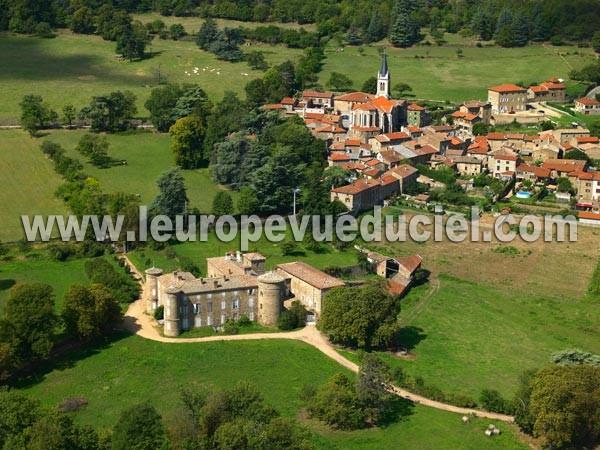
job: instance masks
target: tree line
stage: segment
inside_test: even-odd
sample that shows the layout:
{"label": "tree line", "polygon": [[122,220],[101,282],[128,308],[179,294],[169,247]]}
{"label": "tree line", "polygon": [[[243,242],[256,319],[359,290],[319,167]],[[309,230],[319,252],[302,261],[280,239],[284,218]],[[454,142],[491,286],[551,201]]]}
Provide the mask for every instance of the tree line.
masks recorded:
{"label": "tree line", "polygon": [[[105,0],[73,0],[67,5],[58,0],[0,0],[0,28],[20,33],[46,33],[53,28],[69,28],[78,33],[96,33],[109,40],[121,41],[120,48],[139,58],[141,43],[148,40],[147,31],[141,24],[133,23],[127,13],[155,11],[165,16],[196,16],[239,20],[249,22],[297,22],[301,24],[315,24],[320,37],[344,37],[349,44],[376,42],[388,36],[395,46],[409,46],[419,41],[419,29],[428,28],[433,36],[442,39],[442,32],[478,35],[483,40],[496,39],[501,46],[516,46],[529,40],[588,41],[600,27],[600,6],[596,0],[507,0],[475,0],[467,2],[458,2],[450,0],[379,0],[374,2],[365,0],[273,0],[268,2],[248,0],[241,3],[228,0],[131,0],[116,3]],[[181,26],[172,30],[176,38],[181,36]]]}
{"label": "tree line", "polygon": [[232,449],[243,450],[313,450],[312,434],[308,428],[291,418],[281,417],[279,413],[265,401],[260,391],[251,383],[243,381],[228,389],[215,389],[202,386],[195,388],[184,388],[181,392],[180,407],[175,421],[166,422],[153,406],[147,403],[139,403],[124,409],[112,429],[99,431],[91,427],[76,424],[69,412],[86,403],[85,399],[67,399],[56,408],[48,408],[16,391],[0,390],[0,448],[91,450],[144,450],[195,449],[214,450]]}

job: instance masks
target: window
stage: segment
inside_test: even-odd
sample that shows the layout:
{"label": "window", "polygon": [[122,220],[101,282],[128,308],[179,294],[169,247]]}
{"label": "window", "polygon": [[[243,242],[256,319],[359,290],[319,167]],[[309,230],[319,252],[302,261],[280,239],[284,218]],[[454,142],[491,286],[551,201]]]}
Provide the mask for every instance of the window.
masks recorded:
{"label": "window", "polygon": [[152,296],[155,297],[156,295],[156,290],[154,287],[152,290]]}
{"label": "window", "polygon": [[238,319],[238,314],[236,313],[234,313],[233,315],[233,319],[236,323]]}
{"label": "window", "polygon": [[254,321],[254,312],[252,311],[250,311],[248,315],[248,317],[250,321]]}
{"label": "window", "polygon": [[239,309],[240,305],[240,300],[238,299],[236,299],[232,301],[232,309]]}
{"label": "window", "polygon": [[200,305],[196,303],[193,306],[194,310],[194,314],[199,314],[200,310]]}
{"label": "window", "polygon": [[254,297],[249,297],[248,302],[248,306],[251,308],[255,307],[254,306]]}
{"label": "window", "polygon": [[221,324],[225,324],[226,320],[226,315],[222,314],[221,317]]}
{"label": "window", "polygon": [[207,302],[207,310],[208,312],[212,312],[213,308],[213,306],[212,302]]}
{"label": "window", "polygon": [[202,322],[201,317],[196,317],[195,320],[195,327],[197,327],[197,328],[202,326]]}
{"label": "window", "polygon": [[212,326],[212,316],[207,316],[207,320],[206,322],[207,326]]}
{"label": "window", "polygon": [[226,309],[226,301],[222,301],[221,304],[221,309],[224,310]]}
{"label": "window", "polygon": [[196,297],[196,298],[199,302],[201,300],[201,296],[199,293]]}
{"label": "window", "polygon": [[249,295],[253,295],[254,293],[254,289],[249,289],[248,293]]}

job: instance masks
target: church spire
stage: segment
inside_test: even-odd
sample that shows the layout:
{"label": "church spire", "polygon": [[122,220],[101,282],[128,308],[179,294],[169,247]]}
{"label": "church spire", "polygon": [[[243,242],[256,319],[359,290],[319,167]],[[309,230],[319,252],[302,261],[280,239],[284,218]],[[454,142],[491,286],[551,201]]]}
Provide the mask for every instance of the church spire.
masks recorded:
{"label": "church spire", "polygon": [[381,66],[378,75],[377,91],[376,96],[378,97],[382,96],[389,99],[391,97],[390,90],[390,76],[387,61],[387,56],[384,48]]}

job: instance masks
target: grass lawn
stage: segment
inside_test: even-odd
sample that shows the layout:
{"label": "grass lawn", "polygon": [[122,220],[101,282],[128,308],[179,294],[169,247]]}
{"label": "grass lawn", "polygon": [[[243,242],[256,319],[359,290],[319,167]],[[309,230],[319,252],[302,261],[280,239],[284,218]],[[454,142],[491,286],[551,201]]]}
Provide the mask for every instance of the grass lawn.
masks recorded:
{"label": "grass lawn", "polygon": [[[102,188],[106,192],[121,192],[139,194],[143,205],[149,205],[158,193],[156,182],[161,174],[174,167],[173,156],[170,150],[171,139],[168,134],[156,133],[142,133],[130,135],[106,135],[110,145],[109,156],[116,160],[126,160],[128,165],[118,165],[108,168],[98,168],[88,163],[85,158],[74,150],[78,141],[86,132],[81,130],[53,130],[44,138],[59,143],[64,147],[68,154],[84,163],[84,171],[90,175],[98,179]],[[203,212],[210,212],[213,198],[220,188],[210,178],[209,169],[183,170],[188,196],[190,202],[189,206],[198,208]],[[237,192],[231,192],[235,204],[237,197]]]}
{"label": "grass lawn", "polygon": [[0,192],[0,241],[15,241],[24,237],[20,215],[51,214],[65,214],[67,210],[63,203],[54,197],[55,190],[61,183],[61,177],[54,172],[52,162],[46,159],[39,149],[36,141],[20,130],[0,131],[0,170],[2,182],[2,188]]}
{"label": "grass lawn", "polygon": [[[532,45],[522,48],[507,49],[495,46],[477,48],[473,39],[447,34],[446,38],[449,42],[443,46],[418,46],[406,49],[387,48],[388,62],[393,85],[399,82],[408,83],[413,89],[412,94],[421,99],[445,100],[460,102],[472,99],[487,99],[487,87],[507,83],[530,83],[543,81],[553,76],[567,78],[571,68],[579,68],[592,61],[593,53],[590,49],[581,49],[574,47],[553,47],[549,45]],[[341,72],[349,76],[354,82],[354,89],[359,90],[366,79],[377,74],[381,60],[377,50],[381,44],[364,47],[364,54],[360,56],[359,47],[345,47],[341,53],[333,43],[327,48],[325,64],[319,78],[322,85],[326,85],[331,72]],[[462,49],[462,57],[457,57],[457,49]]]}
{"label": "grass lawn", "polygon": [[[101,428],[114,426],[121,410],[132,404],[148,401],[154,405],[167,421],[176,420],[181,406],[179,394],[182,387],[209,385],[220,387],[230,387],[240,380],[248,380],[256,384],[269,402],[285,416],[298,417],[301,406],[298,394],[303,385],[309,383],[319,385],[335,373],[346,370],[313,348],[303,343],[291,341],[218,342],[195,344],[164,344],[124,335],[99,351],[83,351],[69,359],[58,360],[39,377],[20,386],[24,393],[38,399],[48,406],[53,406],[70,397],[84,397],[89,403],[87,407],[75,413],[77,420]],[[399,421],[383,429],[373,429],[350,432],[335,432],[311,421],[312,428],[321,434],[313,438],[318,449],[355,448],[391,448],[399,442],[406,448],[518,449],[525,447],[519,444],[513,431],[507,425],[497,424],[505,433],[491,440],[483,432],[489,421],[477,421],[464,425],[458,415],[413,405],[402,401],[400,405],[405,414]]]}
{"label": "grass lawn", "polygon": [[[194,83],[200,85],[213,100],[218,100],[225,91],[234,91],[242,95],[245,84],[250,80],[262,76],[262,72],[251,70],[245,62],[233,63],[218,61],[212,54],[200,50],[194,42],[155,39],[147,49],[149,57],[141,61],[131,62],[117,60],[115,52],[115,43],[103,40],[97,36],[75,35],[67,31],[61,31],[56,39],[48,39],[0,33],[0,82],[3,101],[0,105],[0,120],[17,120],[20,114],[19,103],[25,94],[40,94],[55,110],[60,111],[65,103],[71,103],[78,109],[88,104],[92,96],[106,94],[112,91],[128,89],[137,94],[139,115],[144,117],[149,115],[143,105],[151,90],[157,83],[157,71],[160,65],[161,77],[172,83]],[[259,48],[265,52],[266,59],[273,64],[296,58],[302,51],[281,46],[243,46],[244,52]],[[199,75],[187,76],[185,72],[192,72],[193,67],[210,68],[204,73],[201,69]],[[219,69],[220,75],[215,71],[210,73],[210,69]]]}
{"label": "grass lawn", "polygon": [[15,284],[20,282],[27,283],[46,283],[51,285],[54,289],[55,299],[58,311],[61,310],[63,296],[69,287],[74,284],[89,284],[84,269],[85,259],[80,259],[70,260],[63,262],[52,261],[41,251],[32,250],[26,258],[22,256],[6,261],[0,263],[0,313],[7,297],[9,289]]}

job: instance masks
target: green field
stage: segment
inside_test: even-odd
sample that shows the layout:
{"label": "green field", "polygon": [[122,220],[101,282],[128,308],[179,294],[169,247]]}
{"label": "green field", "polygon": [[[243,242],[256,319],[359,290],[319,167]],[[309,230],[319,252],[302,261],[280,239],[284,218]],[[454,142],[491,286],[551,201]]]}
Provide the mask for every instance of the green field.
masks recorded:
{"label": "green field", "polygon": [[[66,214],[67,210],[63,203],[53,196],[60,182],[60,177],[54,171],[51,163],[38,148],[44,138],[61,143],[70,156],[75,157],[83,163],[85,173],[98,178],[104,193],[123,192],[140,195],[142,203],[148,205],[158,193],[156,182],[160,175],[174,166],[172,154],[170,150],[170,138],[167,134],[149,133],[142,133],[131,135],[107,135],[110,145],[109,156],[118,161],[126,160],[128,165],[118,165],[108,168],[98,168],[90,164],[74,150],[78,141],[85,132],[80,130],[55,130],[47,132],[42,139],[32,139],[24,132],[16,130],[1,130],[0,135],[0,172],[4,174],[4,184],[0,197],[0,207],[4,210],[0,220],[0,240],[7,241],[19,240],[23,236],[20,218],[20,214]],[[211,180],[208,169],[183,171],[190,201],[189,206],[199,208],[203,213],[211,210],[213,197],[220,188]],[[236,201],[237,193],[232,191],[232,196]]]}
{"label": "green field", "polygon": [[[203,386],[230,387],[240,380],[248,380],[256,384],[270,403],[286,416],[297,417],[302,407],[297,395],[304,384],[321,384],[333,374],[346,371],[314,348],[303,343],[291,341],[220,342],[189,344],[166,344],[150,341],[134,336],[121,336],[100,351],[91,350],[75,354],[70,358],[57,360],[36,379],[24,383],[21,387],[26,394],[38,399],[48,406],[53,406],[70,397],[84,397],[89,403],[87,407],[75,413],[76,420],[101,428],[114,426],[121,410],[129,405],[146,401],[152,403],[168,422],[176,419],[181,407],[179,393],[182,387]],[[476,420],[464,426],[459,415],[434,410],[400,401],[399,406],[403,413],[397,422],[383,429],[372,429],[350,432],[336,432],[310,422],[320,434],[313,439],[318,449],[370,449],[392,448],[402,442],[402,448],[417,449],[459,448],[464,449],[520,449],[526,446],[519,444],[513,430],[505,424],[497,424],[505,433],[492,440],[482,433],[490,421]]]}
{"label": "green field", "polygon": [[[139,115],[145,117],[149,114],[142,105],[157,82],[157,71],[160,66],[162,79],[172,83],[194,83],[200,85],[213,100],[218,100],[226,90],[242,94],[246,83],[252,79],[261,76],[262,72],[250,70],[245,62],[233,63],[218,61],[212,54],[202,51],[191,41],[176,41],[155,39],[147,49],[150,57],[138,62],[119,61],[115,53],[115,43],[102,40],[99,36],[76,35],[62,30],[55,39],[43,39],[0,32],[0,83],[2,87],[2,101],[0,105],[0,121],[17,121],[20,114],[18,105],[24,95],[39,94],[59,112],[64,104],[71,103],[78,109],[88,104],[92,96],[105,94],[111,91],[129,89],[137,95]],[[296,58],[302,51],[278,46],[259,46],[268,61],[273,64]],[[194,67],[200,67],[199,75],[186,76],[185,71],[192,73]],[[244,51],[250,51],[259,47],[243,46]],[[215,71],[210,73],[210,69],[219,69],[220,75]],[[205,67],[210,68],[203,73]]]}
{"label": "green field", "polygon": [[[553,76],[567,79],[571,68],[579,68],[593,60],[593,50],[574,47],[553,47],[549,45],[531,45],[521,48],[503,48],[496,46],[477,48],[473,39],[447,34],[446,38],[449,42],[443,46],[428,46],[422,45],[406,49],[387,48],[388,62],[392,83],[404,82],[410,85],[416,98],[460,102],[472,99],[487,99],[487,87],[507,83],[525,83],[541,82]],[[349,76],[354,82],[354,89],[359,90],[366,79],[377,74],[381,60],[378,51],[378,45],[365,46],[363,55],[359,55],[359,47],[345,47],[343,51],[338,51],[338,47],[331,45],[327,48],[325,64],[319,79],[324,86],[332,72],[341,72]],[[459,58],[456,52],[460,48],[463,56]],[[559,56],[559,52],[565,56]]]}
{"label": "green field", "polygon": [[21,256],[8,261],[0,262],[0,313],[7,297],[9,289],[16,283],[43,283],[50,284],[54,289],[57,310],[60,312],[63,296],[69,287],[74,284],[88,284],[84,269],[85,259],[78,259],[59,262],[49,260],[44,251],[33,249],[26,258]]}
{"label": "green field", "polygon": [[52,162],[46,159],[39,149],[39,143],[21,131],[0,131],[0,171],[2,182],[2,188],[0,192],[0,241],[9,241],[21,239],[23,235],[20,215],[49,214],[67,214],[67,209],[61,201],[54,197],[55,190],[61,183],[61,178],[54,171]]}
{"label": "green field", "polygon": [[516,291],[502,290],[445,276],[440,276],[440,289],[431,296],[429,285],[416,288],[402,301],[401,322],[404,327],[405,344],[415,359],[401,360],[390,356],[389,360],[400,366],[412,377],[422,376],[427,384],[437,386],[447,393],[465,394],[477,400],[482,389],[495,389],[511,400],[518,385],[518,377],[523,371],[548,366],[551,353],[569,348],[580,348],[595,353],[600,353],[600,331],[597,320],[600,315],[600,303],[581,300],[560,300],[528,296]]}

